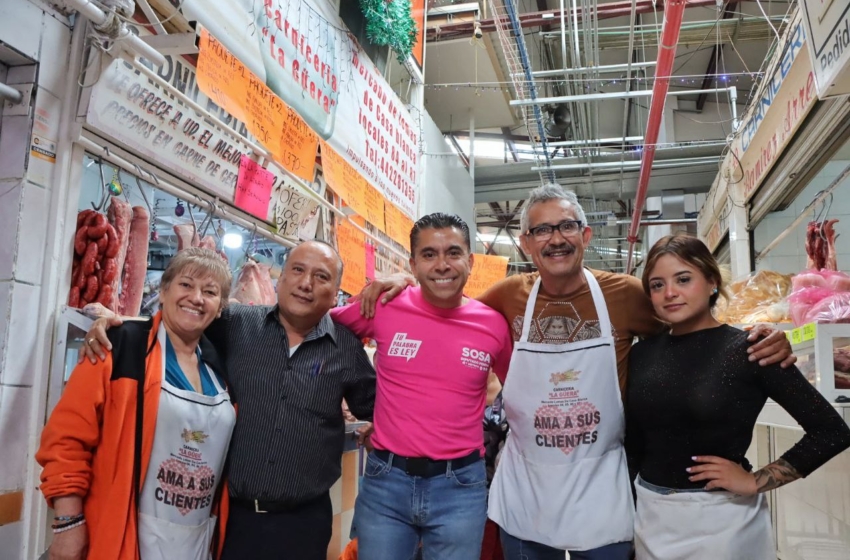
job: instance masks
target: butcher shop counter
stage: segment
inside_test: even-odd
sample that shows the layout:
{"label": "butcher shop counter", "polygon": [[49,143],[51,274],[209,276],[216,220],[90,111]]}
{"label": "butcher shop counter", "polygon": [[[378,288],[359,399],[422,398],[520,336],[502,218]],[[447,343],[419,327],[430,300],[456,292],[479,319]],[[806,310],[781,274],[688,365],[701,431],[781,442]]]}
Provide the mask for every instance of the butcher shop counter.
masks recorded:
{"label": "butcher shop counter", "polygon": [[[850,556],[850,449],[840,454],[809,476],[768,493],[768,502],[770,506],[777,547],[777,557],[781,560],[847,560]],[[777,459],[803,437],[803,430],[795,420],[778,404],[768,401],[758,418],[752,443],[746,457],[757,470]],[[850,404],[837,404],[832,404],[850,425]]]}

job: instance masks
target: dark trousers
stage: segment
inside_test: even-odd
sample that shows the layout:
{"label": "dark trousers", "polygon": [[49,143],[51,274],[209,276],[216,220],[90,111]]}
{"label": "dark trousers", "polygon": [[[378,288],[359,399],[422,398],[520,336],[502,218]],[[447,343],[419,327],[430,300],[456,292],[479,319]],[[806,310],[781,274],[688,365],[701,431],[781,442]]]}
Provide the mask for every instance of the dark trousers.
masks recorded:
{"label": "dark trousers", "polygon": [[274,513],[258,513],[241,505],[231,503],[222,560],[326,560],[328,547],[332,536],[332,506],[329,493],[318,499],[284,512]]}

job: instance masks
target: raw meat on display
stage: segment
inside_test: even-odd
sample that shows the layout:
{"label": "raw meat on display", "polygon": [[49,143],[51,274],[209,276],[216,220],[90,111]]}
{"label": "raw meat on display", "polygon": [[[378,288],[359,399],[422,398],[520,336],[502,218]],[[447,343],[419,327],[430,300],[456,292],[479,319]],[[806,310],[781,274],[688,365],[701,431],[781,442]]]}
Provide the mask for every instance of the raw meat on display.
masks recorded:
{"label": "raw meat on display", "polygon": [[116,257],[118,251],[117,234],[105,215],[91,210],[84,210],[77,215],[77,229],[74,236],[74,255],[72,269],[71,288],[69,292],[68,305],[77,308],[83,308],[87,303],[98,302],[114,310],[113,287],[106,285],[115,279]]}
{"label": "raw meat on display", "polygon": [[837,237],[835,233],[834,226],[839,220],[834,219],[823,222],[811,221],[807,227],[805,248],[807,255],[807,269],[818,270],[826,269],[829,270],[838,270],[836,255],[835,241]]}
{"label": "raw meat on display", "polygon": [[129,241],[123,273],[119,298],[119,313],[123,315],[136,316],[140,313],[147,268],[150,220],[146,209],[140,206],[132,207],[133,216],[129,232]]}
{"label": "raw meat on display", "polygon": [[179,224],[172,227],[178,239],[178,252],[186,248],[193,247],[198,247],[200,244],[200,240],[197,234],[195,226],[192,224]]}
{"label": "raw meat on display", "polygon": [[241,270],[231,297],[244,304],[251,305],[273,305],[276,301],[276,295],[269,271],[270,271],[270,266],[248,259]]}
{"label": "raw meat on display", "polygon": [[101,302],[106,307],[113,311],[118,313],[118,297],[120,285],[128,248],[131,223],[133,218],[133,211],[130,204],[118,197],[112,197],[107,214],[110,223],[113,227],[116,238],[114,244],[114,248],[107,247],[107,253],[115,251],[115,265],[116,275],[111,282],[110,303]]}

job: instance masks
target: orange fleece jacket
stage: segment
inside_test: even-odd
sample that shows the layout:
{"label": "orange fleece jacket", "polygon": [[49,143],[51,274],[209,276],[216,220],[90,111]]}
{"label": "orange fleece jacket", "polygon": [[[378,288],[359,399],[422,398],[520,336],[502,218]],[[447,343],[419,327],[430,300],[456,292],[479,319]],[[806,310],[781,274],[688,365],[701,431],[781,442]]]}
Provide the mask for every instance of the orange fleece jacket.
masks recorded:
{"label": "orange fleece jacket", "polygon": [[[83,498],[89,541],[87,559],[92,560],[139,560],[136,527],[137,508],[134,503],[133,471],[137,385],[135,379],[125,378],[112,379],[112,354],[107,352],[106,360],[93,365],[88,360],[76,367],[45,427],[36,459],[43,468],[41,490],[51,507],[55,498],[74,494]],[[152,450],[162,379],[163,350],[157,342],[146,359],[142,440],[141,480],[145,478]],[[227,489],[223,487],[219,504],[218,551],[222,551],[227,505]],[[156,336],[161,316],[156,314],[150,333],[148,348]]]}

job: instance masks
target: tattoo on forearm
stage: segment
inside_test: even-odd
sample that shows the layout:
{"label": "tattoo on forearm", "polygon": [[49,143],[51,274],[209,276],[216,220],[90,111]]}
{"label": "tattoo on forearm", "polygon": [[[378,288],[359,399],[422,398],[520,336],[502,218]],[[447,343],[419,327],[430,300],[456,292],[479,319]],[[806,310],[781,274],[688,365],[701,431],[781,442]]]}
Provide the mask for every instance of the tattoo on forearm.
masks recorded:
{"label": "tattoo on forearm", "polygon": [[794,467],[782,458],[772,463],[757,471],[754,475],[759,493],[766,492],[782,486],[801,477]]}

